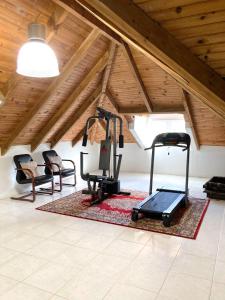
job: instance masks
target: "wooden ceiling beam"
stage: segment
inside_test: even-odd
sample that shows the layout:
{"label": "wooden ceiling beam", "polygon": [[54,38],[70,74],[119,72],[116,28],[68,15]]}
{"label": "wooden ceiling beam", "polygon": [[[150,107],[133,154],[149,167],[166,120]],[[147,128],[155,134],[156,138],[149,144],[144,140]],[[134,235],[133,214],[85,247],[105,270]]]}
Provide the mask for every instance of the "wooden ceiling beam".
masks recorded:
{"label": "wooden ceiling beam", "polygon": [[183,114],[185,110],[184,106],[182,104],[178,105],[180,104],[172,106],[164,106],[158,105],[154,105],[154,109],[152,113],[153,114]]}
{"label": "wooden ceiling beam", "polygon": [[104,95],[106,92],[107,88],[111,73],[111,72],[113,65],[116,53],[117,45],[115,43],[111,42],[109,53],[109,57],[106,68],[105,67],[104,74],[102,82],[102,96],[104,99]]}
{"label": "wooden ceiling beam", "polygon": [[88,98],[84,100],[82,104],[69,119],[65,121],[63,125],[61,126],[60,130],[58,130],[52,139],[51,144],[51,148],[55,147],[62,139],[64,136],[74,125],[92,104],[97,101],[101,94],[101,86],[99,85],[95,90]]}
{"label": "wooden ceiling beam", "polygon": [[[96,104],[96,110],[99,105],[100,108],[103,104],[104,99],[110,76],[114,61],[117,47],[117,45],[113,42],[112,41],[110,46],[109,53],[109,58],[107,64],[105,68],[103,77],[102,82],[102,87],[101,94],[99,100]],[[91,132],[90,139],[91,144],[93,144],[96,138],[97,126],[97,121],[92,128]]]}
{"label": "wooden ceiling beam", "polygon": [[[126,42],[150,58],[179,82],[183,88],[196,96],[221,118],[225,121],[225,82],[216,72],[198,58],[185,46],[171,35],[140,8],[131,1],[127,0],[75,0],[80,4],[122,38]],[[62,3],[67,1],[61,0]]]}
{"label": "wooden ceiling beam", "polygon": [[125,125],[130,133],[131,135],[134,139],[138,145],[140,145],[138,141],[137,142],[136,137],[134,133],[131,129],[131,126],[129,125],[132,121],[133,120],[131,116],[121,113],[120,114],[120,109],[115,98],[112,95],[108,89],[106,93],[107,97],[113,106],[116,111],[116,113],[121,115],[123,119],[123,122],[125,119]]}
{"label": "wooden ceiling beam", "polygon": [[108,88],[106,91],[106,96],[116,111],[118,114],[119,112],[119,107],[117,103],[109,90]]}
{"label": "wooden ceiling beam", "polygon": [[48,25],[48,33],[46,39],[47,42],[50,42],[51,40],[57,32],[62,23],[64,22],[68,15],[68,11],[67,11],[60,6],[56,5],[55,11],[53,13],[49,20]]}
{"label": "wooden ceiling beam", "polygon": [[43,142],[44,142],[46,137],[53,128],[57,123],[70,108],[72,104],[76,101],[81,94],[96,77],[100,72],[102,72],[106,65],[108,60],[108,51],[105,52],[105,53],[97,62],[86,75],[70,95],[63,103],[59,108],[52,116],[44,126],[40,132],[36,136],[32,142],[31,145],[31,150],[33,151]]}
{"label": "wooden ceiling beam", "polygon": [[[82,139],[84,133],[85,127],[86,126],[84,126],[75,137],[72,141],[72,147],[74,147],[77,143],[78,141]],[[89,124],[89,129],[94,125],[95,121],[96,120],[91,120]]]}
{"label": "wooden ceiling beam", "polygon": [[196,126],[194,122],[191,106],[190,100],[190,96],[189,93],[184,90],[183,91],[183,102],[185,110],[185,114],[188,120],[189,125],[191,129],[192,133],[195,143],[197,150],[201,149],[200,148],[200,143],[198,134]]}
{"label": "wooden ceiling beam", "polygon": [[94,29],[87,37],[73,55],[69,61],[68,61],[60,75],[52,81],[47,90],[43,93],[41,97],[37,99],[36,104],[28,112],[25,117],[18,125],[11,134],[6,144],[2,146],[2,155],[4,155],[8,150],[10,146],[14,143],[16,139],[21,133],[30,123],[31,121],[44,105],[52,95],[54,95],[57,91],[64,83],[68,78],[76,65],[78,65],[81,60],[86,56],[91,46],[94,42],[99,36],[100,34],[99,30]]}
{"label": "wooden ceiling beam", "polygon": [[153,110],[153,106],[149,96],[146,88],[144,84],[139,71],[136,63],[133,56],[130,48],[128,44],[124,42],[122,46],[123,52],[126,58],[127,62],[134,77],[138,86],[138,90],[140,91],[140,95],[141,94],[148,112],[151,113]]}
{"label": "wooden ceiling beam", "polygon": [[90,131],[89,138],[90,144],[93,145],[95,141],[97,129],[98,124],[97,123],[99,122],[96,121],[94,125],[92,127]]}
{"label": "wooden ceiling beam", "polygon": [[112,30],[89,12],[81,5],[75,1],[73,0],[53,0],[55,3],[63,8],[73,15],[74,15],[90,26],[96,28],[97,28],[101,31],[102,35],[106,36],[108,38],[118,44],[121,44],[121,37],[118,35]]}
{"label": "wooden ceiling beam", "polygon": [[129,107],[119,107],[118,112],[125,115],[142,114],[149,114],[149,113],[145,105],[141,105],[143,106]]}
{"label": "wooden ceiling beam", "polygon": [[[151,114],[163,114],[184,113],[185,110],[183,105],[179,105],[171,107],[161,106],[163,107],[154,105],[153,112],[152,110]],[[149,112],[147,110],[146,106],[139,106],[135,107],[121,107],[118,109],[119,113],[126,115],[141,114],[149,114]]]}

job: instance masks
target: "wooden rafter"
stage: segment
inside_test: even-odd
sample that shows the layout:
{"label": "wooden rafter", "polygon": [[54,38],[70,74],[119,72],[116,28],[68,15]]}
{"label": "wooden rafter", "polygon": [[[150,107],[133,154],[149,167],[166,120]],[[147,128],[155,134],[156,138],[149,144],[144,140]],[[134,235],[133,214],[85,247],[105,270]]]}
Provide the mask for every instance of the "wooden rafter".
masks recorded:
{"label": "wooden rafter", "polygon": [[96,102],[99,97],[100,97],[101,91],[101,86],[99,85],[95,90],[88,98],[84,100],[82,104],[71,117],[67,120],[65,122],[57,132],[54,136],[51,142],[51,146],[52,148],[56,146],[58,143],[63,137],[73,126],[80,118],[85,112],[88,108],[90,106],[95,102]]}
{"label": "wooden rafter", "polygon": [[139,91],[142,96],[146,107],[148,112],[151,113],[153,110],[153,106],[147,91],[142,79],[139,71],[133,56],[130,48],[129,45],[124,42],[122,47],[123,51],[124,54],[127,60],[127,62],[134,77],[138,86]]}
{"label": "wooden rafter", "polygon": [[[116,53],[117,45],[113,42],[111,42],[109,53],[109,58],[107,64],[105,68],[103,77],[102,82],[102,86],[101,95],[98,102],[96,104],[96,109],[99,105],[101,107],[103,103],[109,80],[115,57]],[[92,145],[94,141],[95,141],[97,129],[97,121],[92,128],[90,136],[90,141]]]}
{"label": "wooden rafter", "polygon": [[117,112],[119,112],[119,107],[117,103],[113,97],[109,89],[107,89],[106,92],[106,96]]}
{"label": "wooden rafter", "polygon": [[141,114],[149,114],[149,113],[145,105],[141,105],[143,106],[129,107],[120,107],[118,111],[119,111],[119,113],[126,115]]}
{"label": "wooden rafter", "polygon": [[60,107],[52,116],[44,126],[40,132],[36,136],[32,142],[31,145],[31,150],[33,151],[43,142],[50,131],[57,123],[70,108],[72,104],[76,101],[81,94],[96,77],[97,74],[103,71],[107,63],[108,57],[108,51],[106,51],[104,55],[99,59],[95,65],[88,73],[70,95],[64,102]]}
{"label": "wooden rafter", "polygon": [[[168,107],[164,106],[157,106],[155,105],[153,110],[152,113],[153,114],[166,114],[179,113],[183,114],[185,109],[183,105],[172,106]],[[119,113],[126,115],[133,114],[149,114],[149,113],[146,108],[146,106],[139,106],[135,107],[121,107],[118,109]]]}
{"label": "wooden rafter", "polygon": [[18,125],[11,134],[8,140],[5,145],[2,145],[2,154],[5,154],[16,139],[21,133],[30,123],[31,121],[44,105],[52,95],[54,95],[57,91],[64,83],[70,75],[74,68],[86,55],[89,49],[93,43],[99,36],[100,32],[95,28],[88,36],[73,55],[67,63],[64,68],[61,74],[55,79],[52,82],[48,88],[38,100],[36,103],[26,115],[26,116]]}
{"label": "wooden rafter", "polygon": [[199,138],[196,127],[194,121],[193,117],[192,112],[190,101],[190,97],[189,93],[184,90],[183,91],[183,100],[185,111],[186,116],[188,120],[189,125],[191,129],[192,133],[195,143],[196,147],[199,151],[200,148],[200,145]]}
{"label": "wooden rafter", "polygon": [[[78,141],[82,139],[84,133],[85,127],[86,126],[84,126],[75,137],[72,141],[72,147],[74,147],[77,143]],[[89,125],[89,129],[94,125],[95,121],[93,120],[91,120]]]}
{"label": "wooden rafter", "polygon": [[88,23],[91,27],[98,28],[101,32],[105,36],[113,41],[118,44],[121,44],[121,37],[118,35],[112,30],[110,28],[100,21],[94,16],[80,5],[80,4],[73,0],[53,0],[56,4],[62,7],[70,13],[74,15],[79,18],[86,23]]}
{"label": "wooden rafter", "polygon": [[[50,42],[55,35],[55,34],[68,15],[68,12],[61,7],[57,5],[52,15],[49,19],[47,26],[47,32],[46,41],[49,42]],[[19,81],[23,79],[24,78],[16,73],[13,73],[9,80],[6,82],[2,89],[2,92],[6,99],[10,97],[15,87]]]}
{"label": "wooden rafter", "polygon": [[[75,0],[121,37],[126,42],[134,47],[150,58],[179,82],[181,86],[199,98],[203,102],[213,111],[224,120],[225,118],[225,82],[219,75],[206,64],[197,57],[193,55],[189,49],[171,35],[140,8],[131,1],[127,0],[116,0],[112,1],[106,0]],[[62,3],[67,1],[61,0]]]}
{"label": "wooden rafter", "polygon": [[105,67],[104,74],[102,82],[102,96],[104,99],[104,95],[106,92],[107,88],[113,65],[116,53],[117,45],[115,43],[111,42],[110,50],[109,53],[109,57],[106,68]]}
{"label": "wooden rafter", "polygon": [[116,111],[116,113],[121,115],[123,119],[123,120],[127,121],[125,123],[125,125],[135,140],[136,140],[134,136],[133,135],[132,131],[130,131],[129,124],[129,123],[132,119],[132,117],[130,116],[124,115],[126,114],[121,114],[119,111],[119,107],[115,98],[115,96],[114,98],[108,89],[106,93],[107,97],[113,106]]}
{"label": "wooden rafter", "polygon": [[68,15],[68,11],[67,11],[60,6],[57,5],[53,14],[50,18],[48,24],[49,31],[47,36],[46,39],[47,42],[51,42],[50,41],[54,36],[55,34],[58,30],[61,24],[64,22]]}
{"label": "wooden rafter", "polygon": [[[92,146],[94,142],[96,137],[97,128],[98,124],[97,123],[99,122],[96,121],[94,125],[92,127],[90,131],[89,138],[89,140],[91,144]],[[96,106],[97,108],[97,105]]]}

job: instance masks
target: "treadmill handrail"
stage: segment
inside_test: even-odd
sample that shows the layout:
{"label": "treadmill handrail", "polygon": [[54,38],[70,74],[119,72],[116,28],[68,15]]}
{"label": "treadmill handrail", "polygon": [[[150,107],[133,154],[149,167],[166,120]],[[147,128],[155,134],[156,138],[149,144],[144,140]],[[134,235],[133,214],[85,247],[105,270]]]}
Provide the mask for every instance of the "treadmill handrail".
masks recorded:
{"label": "treadmill handrail", "polygon": [[[186,165],[185,187],[185,194],[187,198],[188,196],[188,191],[189,171],[190,147],[191,141],[191,140],[189,135],[185,133],[165,133],[157,135],[153,141],[152,146],[148,148],[145,148],[145,150],[152,150],[151,161],[150,174],[150,178],[149,195],[153,194],[152,193],[153,186],[154,168],[155,152],[155,148],[169,146],[171,146],[183,148],[183,151],[187,150]],[[175,144],[167,145],[166,144],[167,138],[169,142],[174,140]],[[185,143],[185,138],[187,142],[187,144],[185,144]],[[180,141],[179,139],[180,136]]]}
{"label": "treadmill handrail", "polygon": [[183,151],[186,151],[189,147],[182,145],[184,146],[180,145],[174,145],[170,144],[172,145],[167,144],[169,145],[165,145],[161,144],[163,145],[154,145],[144,149],[146,151],[147,150],[151,150],[154,146],[154,148],[163,147],[178,147],[183,148]]}
{"label": "treadmill handrail", "polygon": [[152,143],[151,148],[156,147],[167,146],[178,146],[176,147],[183,146],[184,148],[184,145],[187,149],[190,148],[191,139],[190,138],[189,134],[180,132],[168,132],[166,133],[162,133],[157,135],[154,139]]}

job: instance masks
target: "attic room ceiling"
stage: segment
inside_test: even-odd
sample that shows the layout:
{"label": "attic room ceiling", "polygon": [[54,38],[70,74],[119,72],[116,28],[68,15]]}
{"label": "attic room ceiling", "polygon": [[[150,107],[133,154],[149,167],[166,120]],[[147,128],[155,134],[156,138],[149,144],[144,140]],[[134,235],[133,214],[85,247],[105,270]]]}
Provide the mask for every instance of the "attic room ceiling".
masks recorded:
{"label": "attic room ceiling", "polygon": [[[75,145],[81,136],[86,119],[95,112],[96,106],[100,105],[115,112],[120,112],[125,122],[125,141],[135,143],[134,138],[128,128],[127,121],[132,122],[131,116],[136,113],[175,112],[185,112],[187,120],[197,138],[198,145],[225,145],[225,119],[221,118],[221,108],[218,113],[208,107],[208,103],[198,96],[202,91],[197,90],[193,93],[189,91],[185,93],[184,88],[176,77],[171,75],[155,62],[136,48],[123,43],[120,37],[110,29],[104,25],[75,1],[61,0],[50,1],[38,0],[35,4],[30,0],[2,0],[0,4],[0,89],[7,99],[4,106],[0,108],[0,142],[2,154],[6,153],[11,145],[28,144],[35,150],[41,142],[49,142],[53,146],[62,140],[71,140]],[[162,0],[135,0],[136,4],[178,40],[186,46],[193,55],[197,56],[203,61],[204,69],[207,64],[217,72],[216,78],[220,78],[224,84],[215,83],[213,90],[220,88],[219,93],[225,84],[221,78],[224,74],[225,42],[222,37],[225,33],[224,19],[225,13],[225,2],[216,0],[211,1],[181,0],[166,1]],[[48,32],[47,36],[49,44],[55,51],[58,57],[61,73],[59,77],[51,79],[33,79],[16,75],[16,57],[19,49],[26,40],[27,25],[34,20],[46,24]],[[99,142],[102,136],[104,124],[94,124],[91,129],[91,141]],[[211,101],[211,93],[206,101]],[[97,0],[93,2],[109,2]]]}

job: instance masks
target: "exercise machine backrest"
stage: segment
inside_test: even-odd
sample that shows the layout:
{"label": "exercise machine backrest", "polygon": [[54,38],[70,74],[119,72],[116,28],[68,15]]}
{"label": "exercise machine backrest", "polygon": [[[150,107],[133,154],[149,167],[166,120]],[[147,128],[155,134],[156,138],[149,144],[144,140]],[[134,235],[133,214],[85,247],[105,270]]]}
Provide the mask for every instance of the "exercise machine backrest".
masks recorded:
{"label": "exercise machine backrest", "polygon": [[151,147],[144,149],[147,150],[152,150],[151,164],[150,177],[150,183],[149,192],[150,196],[152,194],[153,184],[154,163],[155,153],[155,148],[160,147],[166,146],[170,146],[179,147],[183,149],[183,151],[187,151],[186,166],[185,190],[186,198],[188,195],[188,189],[189,169],[190,149],[191,140],[189,135],[186,133],[164,133],[157,135],[153,141]]}

